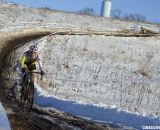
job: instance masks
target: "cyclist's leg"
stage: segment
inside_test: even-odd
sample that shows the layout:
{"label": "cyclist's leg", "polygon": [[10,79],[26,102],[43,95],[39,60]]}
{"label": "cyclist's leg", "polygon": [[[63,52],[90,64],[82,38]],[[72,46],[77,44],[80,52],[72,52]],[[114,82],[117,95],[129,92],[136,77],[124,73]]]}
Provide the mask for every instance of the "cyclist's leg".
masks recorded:
{"label": "cyclist's leg", "polygon": [[37,80],[36,75],[35,73],[34,73],[32,73],[32,80],[34,84]]}

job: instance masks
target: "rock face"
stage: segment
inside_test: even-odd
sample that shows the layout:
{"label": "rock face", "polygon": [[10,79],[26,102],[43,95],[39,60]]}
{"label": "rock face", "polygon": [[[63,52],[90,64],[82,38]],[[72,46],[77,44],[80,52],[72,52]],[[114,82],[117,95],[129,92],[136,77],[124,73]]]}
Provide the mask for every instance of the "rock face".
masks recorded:
{"label": "rock face", "polygon": [[[110,21],[102,18],[82,16],[78,16],[73,14],[68,14],[60,12],[53,12],[41,10],[37,10],[11,6],[11,9],[16,10],[20,10],[24,9],[24,11],[17,15],[14,23],[6,23],[2,24],[1,34],[6,35],[10,38],[8,32],[12,32],[13,39],[16,39],[19,35],[13,35],[14,29],[15,28],[7,29],[11,27],[17,27],[17,25],[22,24],[19,21],[23,22],[23,27],[22,25],[16,30],[18,34],[24,29],[27,29],[20,35],[24,35],[23,39],[29,34],[25,32],[33,26],[31,33],[35,34],[47,30],[48,33],[54,33],[36,40],[33,40],[10,51],[5,58],[4,64],[8,65],[1,75],[4,79],[7,88],[16,86],[18,83],[21,75],[19,67],[19,60],[22,54],[27,51],[30,45],[38,43],[40,54],[42,57],[43,64],[46,75],[44,78],[44,82],[40,82],[40,86],[44,88],[48,95],[53,95],[60,99],[71,101],[81,104],[86,104],[104,107],[108,108],[109,107],[118,109],[132,113],[138,114],[149,117],[153,117],[160,118],[160,98],[159,75],[160,71],[159,66],[160,61],[159,57],[160,49],[159,41],[160,43],[159,29],[157,25],[153,25],[138,23],[134,23],[115,21]],[[3,39],[2,50],[4,50],[4,45],[6,45],[7,37],[0,37]],[[3,5],[2,8],[7,10],[8,5]],[[41,31],[32,31],[38,27]],[[7,21],[8,14],[3,18]],[[8,42],[6,47],[11,48]],[[46,22],[53,22],[56,24],[50,24]],[[148,32],[148,27],[153,28]],[[141,27],[145,25],[145,30]],[[11,17],[15,15],[11,13]],[[55,19],[47,19],[52,17]],[[136,26],[140,24],[140,28]],[[48,29],[52,27],[52,31]],[[23,19],[25,14],[26,18]]]}

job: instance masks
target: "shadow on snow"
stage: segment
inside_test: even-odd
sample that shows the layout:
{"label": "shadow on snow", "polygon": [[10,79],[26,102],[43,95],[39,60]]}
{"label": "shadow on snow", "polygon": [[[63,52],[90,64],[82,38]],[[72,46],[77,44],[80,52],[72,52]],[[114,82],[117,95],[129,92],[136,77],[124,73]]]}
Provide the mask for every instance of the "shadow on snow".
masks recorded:
{"label": "shadow on snow", "polygon": [[119,111],[116,110],[118,109],[112,109],[99,107],[97,106],[89,105],[77,104],[76,102],[63,100],[57,99],[51,96],[52,97],[46,97],[37,93],[40,93],[36,91],[35,95],[35,99],[34,103],[44,107],[52,107],[57,108],[57,109],[66,113],[70,114],[87,118],[91,118],[93,120],[101,121],[106,123],[111,122],[114,124],[120,124],[138,129],[142,129],[142,126],[160,126],[160,120],[155,118],[155,119],[150,118],[141,116],[135,114]]}

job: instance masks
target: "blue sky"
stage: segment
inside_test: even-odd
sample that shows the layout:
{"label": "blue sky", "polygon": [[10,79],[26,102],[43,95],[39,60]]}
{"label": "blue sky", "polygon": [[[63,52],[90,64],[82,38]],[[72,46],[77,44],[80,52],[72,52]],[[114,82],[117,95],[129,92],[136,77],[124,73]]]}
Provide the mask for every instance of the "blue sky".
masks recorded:
{"label": "blue sky", "polygon": [[[31,7],[48,7],[54,9],[68,11],[77,11],[86,7],[93,8],[95,12],[96,15],[100,15],[101,6],[102,0],[7,0],[10,1],[15,2],[20,4],[23,5]],[[148,21],[155,22],[160,22],[160,16],[159,11],[160,13],[160,6],[159,8],[160,2],[160,0],[112,0],[112,10],[115,9],[119,9],[123,12],[129,14],[133,13],[138,13],[145,16]]]}

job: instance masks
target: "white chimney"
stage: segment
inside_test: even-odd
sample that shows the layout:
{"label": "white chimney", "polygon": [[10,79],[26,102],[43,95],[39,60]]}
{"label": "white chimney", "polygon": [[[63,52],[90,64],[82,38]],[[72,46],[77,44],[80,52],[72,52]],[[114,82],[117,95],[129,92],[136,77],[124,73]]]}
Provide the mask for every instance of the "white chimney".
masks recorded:
{"label": "white chimney", "polygon": [[103,0],[102,5],[101,12],[101,16],[106,17],[110,17],[111,5],[111,0]]}

